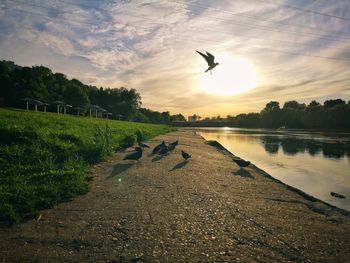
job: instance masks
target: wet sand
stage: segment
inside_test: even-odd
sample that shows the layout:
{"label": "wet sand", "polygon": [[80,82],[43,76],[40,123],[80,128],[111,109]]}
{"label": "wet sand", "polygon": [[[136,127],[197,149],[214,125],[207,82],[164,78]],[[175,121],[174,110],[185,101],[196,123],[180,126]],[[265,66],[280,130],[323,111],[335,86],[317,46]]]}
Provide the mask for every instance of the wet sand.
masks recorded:
{"label": "wet sand", "polygon": [[[152,155],[148,148],[139,162],[121,160],[130,150],[116,153],[105,162],[95,166],[89,171],[89,175],[94,177],[90,192],[69,202],[59,204],[55,208],[43,211],[40,220],[32,220],[6,228],[0,228],[0,262],[240,262],[347,262],[350,257],[350,218],[349,213],[326,204],[282,184],[252,164],[242,169],[233,161],[235,157],[217,144],[210,144],[191,130],[181,129],[179,131],[160,136],[146,143],[152,147],[164,140],[168,142],[179,140],[179,146],[169,155],[164,157]],[[192,158],[186,163],[181,156],[181,149],[192,154]]]}

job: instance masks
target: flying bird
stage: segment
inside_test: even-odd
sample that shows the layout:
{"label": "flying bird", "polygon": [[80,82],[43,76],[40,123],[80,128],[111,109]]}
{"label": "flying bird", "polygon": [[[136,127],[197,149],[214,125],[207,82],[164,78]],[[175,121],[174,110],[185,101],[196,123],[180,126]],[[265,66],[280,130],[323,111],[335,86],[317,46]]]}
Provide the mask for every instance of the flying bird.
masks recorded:
{"label": "flying bird", "polygon": [[136,147],[135,150],[136,151],[124,157],[123,160],[134,160],[138,161],[142,156],[142,151],[143,151],[141,147]]}
{"label": "flying bird", "polygon": [[205,59],[208,64],[209,67],[208,68],[205,72],[210,71],[211,75],[212,74],[211,70],[216,67],[216,66],[220,64],[219,63],[215,63],[214,61],[214,57],[211,53],[207,52],[205,53],[207,54],[204,54],[198,51],[195,51],[198,53]]}
{"label": "flying bird", "polygon": [[181,149],[182,157],[186,160],[188,159],[192,156],[186,152],[182,150]]}
{"label": "flying bird", "polygon": [[158,145],[152,150],[152,154],[155,154],[159,152],[162,148],[166,147],[164,140],[162,143]]}

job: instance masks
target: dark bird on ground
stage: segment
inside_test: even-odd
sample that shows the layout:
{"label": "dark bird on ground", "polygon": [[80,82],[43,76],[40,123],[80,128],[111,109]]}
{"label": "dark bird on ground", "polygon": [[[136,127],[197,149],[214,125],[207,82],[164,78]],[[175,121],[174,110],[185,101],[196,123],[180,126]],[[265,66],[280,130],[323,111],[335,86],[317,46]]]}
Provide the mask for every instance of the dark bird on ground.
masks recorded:
{"label": "dark bird on ground", "polygon": [[169,145],[177,146],[178,144],[178,140],[174,141],[176,142],[169,143]]}
{"label": "dark bird on ground", "polygon": [[192,156],[191,155],[182,150],[181,149],[182,157],[186,160],[188,159]]}
{"label": "dark bird on ground", "polygon": [[166,147],[166,145],[164,141],[163,142],[155,147],[152,151],[153,154],[155,154],[159,152],[162,148]]}
{"label": "dark bird on ground", "polygon": [[205,59],[208,64],[208,69],[204,72],[210,71],[211,75],[212,74],[211,70],[216,67],[216,66],[220,64],[219,63],[215,63],[214,61],[214,57],[211,53],[207,52],[205,53],[207,54],[204,54],[198,51],[195,51],[198,53]]}
{"label": "dark bird on ground", "polygon": [[140,141],[138,141],[138,143],[139,147],[144,148],[151,148],[149,146],[144,143]]}
{"label": "dark bird on ground", "polygon": [[173,151],[178,144],[178,140],[172,143],[169,143],[168,147],[169,151]]}
{"label": "dark bird on ground", "polygon": [[250,161],[246,161],[242,159],[233,159],[233,160],[238,166],[242,167],[246,167],[251,163]]}
{"label": "dark bird on ground", "polygon": [[170,148],[168,146],[164,146],[163,149],[162,147],[158,153],[158,155],[162,155],[167,154],[170,150]]}
{"label": "dark bird on ground", "polygon": [[143,151],[141,147],[136,147],[135,150],[136,151],[132,153],[127,155],[128,156],[125,156],[123,160],[134,160],[138,161],[142,156],[142,153]]}
{"label": "dark bird on ground", "polygon": [[173,151],[175,149],[176,145],[173,144],[169,144],[167,147],[169,151]]}
{"label": "dark bird on ground", "polygon": [[346,198],[345,196],[334,192],[331,192],[330,194],[335,197],[343,199]]}

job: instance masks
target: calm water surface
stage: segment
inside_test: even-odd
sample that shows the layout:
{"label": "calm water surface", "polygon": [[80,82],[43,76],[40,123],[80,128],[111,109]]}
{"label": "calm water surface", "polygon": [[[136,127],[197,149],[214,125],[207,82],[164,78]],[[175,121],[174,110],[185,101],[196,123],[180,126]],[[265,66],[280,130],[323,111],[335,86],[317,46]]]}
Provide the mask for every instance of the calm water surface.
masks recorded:
{"label": "calm water surface", "polygon": [[[224,146],[234,154],[244,159],[249,160],[272,176],[284,182],[324,201],[336,206],[350,211],[350,133],[334,133],[315,131],[286,130],[250,129],[228,128],[198,128],[196,132],[208,140],[217,140]],[[329,195],[332,191],[345,195],[347,199],[339,199]]]}

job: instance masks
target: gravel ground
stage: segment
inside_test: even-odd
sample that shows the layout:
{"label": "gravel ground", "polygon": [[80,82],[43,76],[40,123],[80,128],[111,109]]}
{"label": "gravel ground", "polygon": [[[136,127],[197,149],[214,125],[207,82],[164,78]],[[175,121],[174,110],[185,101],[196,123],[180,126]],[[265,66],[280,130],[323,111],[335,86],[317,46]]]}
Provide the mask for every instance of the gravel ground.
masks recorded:
{"label": "gravel ground", "polygon": [[[169,155],[164,157],[152,155],[148,148],[139,162],[121,160],[131,149],[117,153],[105,162],[95,166],[89,172],[90,176],[94,176],[90,192],[69,202],[59,204],[55,208],[43,211],[40,220],[32,220],[7,228],[0,228],[0,262],[350,262],[350,217],[348,213],[332,207],[294,191],[270,177],[252,164],[245,168],[241,168],[232,160],[233,156],[221,149],[208,144],[205,140],[190,130],[182,129],[176,132],[160,136],[146,143],[152,147],[164,140],[168,143],[179,139],[179,146]],[[181,148],[193,155],[187,163],[181,156]]]}

